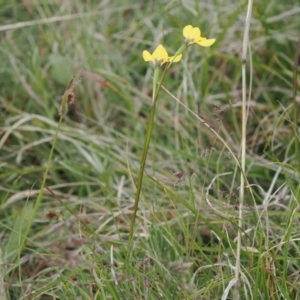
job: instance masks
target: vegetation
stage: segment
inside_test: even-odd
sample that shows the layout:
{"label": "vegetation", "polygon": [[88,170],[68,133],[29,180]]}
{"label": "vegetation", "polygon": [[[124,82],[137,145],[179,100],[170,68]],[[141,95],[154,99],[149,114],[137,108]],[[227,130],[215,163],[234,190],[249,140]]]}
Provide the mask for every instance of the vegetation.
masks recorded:
{"label": "vegetation", "polygon": [[[244,45],[246,17],[249,5],[248,1],[102,1],[90,0],[0,1],[1,38],[0,49],[0,118],[1,122],[0,149],[0,299],[225,299],[300,299],[300,235],[299,206],[300,202],[299,97],[299,0],[275,1],[253,1],[248,44]],[[172,57],[184,43],[183,28],[190,24],[200,28],[204,37],[217,39],[211,47],[187,46],[181,59],[172,65],[164,64],[161,69],[166,75],[161,86],[152,86],[153,64],[143,61],[143,50],[151,52],[161,43]],[[147,129],[153,125],[144,172],[139,171]],[[153,124],[150,115],[155,88],[159,88]],[[143,174],[141,195],[137,198],[137,185]],[[247,61],[241,59],[243,49],[247,51]],[[245,137],[245,161],[241,146]],[[246,116],[246,131],[241,127]],[[134,203],[138,204],[134,221]]]}

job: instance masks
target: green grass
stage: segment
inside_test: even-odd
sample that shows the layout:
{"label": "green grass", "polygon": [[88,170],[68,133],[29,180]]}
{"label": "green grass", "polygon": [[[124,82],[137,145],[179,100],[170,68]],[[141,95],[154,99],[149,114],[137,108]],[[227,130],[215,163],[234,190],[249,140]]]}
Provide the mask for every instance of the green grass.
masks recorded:
{"label": "green grass", "polygon": [[[242,228],[238,228],[240,181],[241,170],[233,155],[238,157],[242,138],[242,69],[241,54],[248,1],[151,1],[147,2],[79,0],[69,1],[0,1],[0,133],[0,299],[234,299],[236,289],[240,299],[300,299],[299,222],[300,187],[299,182],[300,165],[298,105],[299,99],[299,79],[293,69],[299,36],[299,1],[255,1],[250,26],[247,71],[247,94],[250,98],[246,137],[246,185],[242,213]],[[212,47],[205,48],[194,45],[187,49],[181,62],[173,64],[166,77],[159,96],[133,238],[132,252],[128,260],[127,246],[142,152],[151,106],[153,68],[142,60],[142,50],[152,51],[162,42],[171,55],[183,44],[182,29],[187,24],[200,27],[205,37],[218,39]],[[49,166],[47,163],[58,125],[61,100],[69,81],[74,75],[83,79],[74,91],[75,99],[63,119]],[[237,239],[239,229],[241,234],[240,283],[237,290],[232,284],[236,275]],[[185,181],[177,184],[176,172],[185,172]],[[213,133],[201,119],[216,129]],[[44,190],[41,185],[48,168]],[[202,113],[200,120],[195,111]]]}

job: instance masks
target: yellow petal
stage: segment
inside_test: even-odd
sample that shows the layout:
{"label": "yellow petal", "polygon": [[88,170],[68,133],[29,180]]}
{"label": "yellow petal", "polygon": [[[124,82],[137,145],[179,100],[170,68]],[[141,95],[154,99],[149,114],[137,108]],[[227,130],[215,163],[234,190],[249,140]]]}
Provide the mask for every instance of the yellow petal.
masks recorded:
{"label": "yellow petal", "polygon": [[144,50],[143,53],[143,57],[144,61],[154,61],[154,60],[151,54],[146,50]]}
{"label": "yellow petal", "polygon": [[188,25],[184,27],[183,32],[183,36],[188,40],[190,40],[190,44],[194,43],[195,42],[199,39],[200,39],[201,33],[200,29],[198,27],[194,27],[190,25]]}
{"label": "yellow petal", "polygon": [[163,46],[163,45],[160,44],[155,50],[152,55],[154,59],[161,60],[165,61],[168,60],[168,54],[166,50]]}
{"label": "yellow petal", "polygon": [[190,35],[191,33],[190,38],[193,39],[195,41],[196,41],[200,38],[201,34],[201,32],[199,28],[197,27],[195,27],[191,30]]}
{"label": "yellow petal", "polygon": [[188,38],[190,35],[191,30],[192,32],[193,27],[190,25],[188,25],[184,27],[183,32],[183,36],[186,38]]}
{"label": "yellow petal", "polygon": [[[175,56],[171,56],[169,59],[169,61],[175,62],[179,62],[181,60],[182,56],[182,54],[177,55],[175,58],[173,57]],[[174,60],[172,59],[174,58]]]}
{"label": "yellow petal", "polygon": [[217,40],[215,39],[206,39],[202,40],[196,43],[199,44],[200,46],[207,47],[208,47],[212,45]]}

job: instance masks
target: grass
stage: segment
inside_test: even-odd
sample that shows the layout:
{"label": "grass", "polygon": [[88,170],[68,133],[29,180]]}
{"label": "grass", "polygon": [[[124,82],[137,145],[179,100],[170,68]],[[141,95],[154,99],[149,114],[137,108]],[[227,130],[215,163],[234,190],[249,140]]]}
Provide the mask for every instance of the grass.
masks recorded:
{"label": "grass", "polygon": [[[242,63],[241,58],[248,1],[208,1],[139,2],[119,1],[6,1],[0,0],[1,39],[0,148],[0,296],[4,299],[300,299],[299,272],[299,203],[300,199],[299,170],[300,161],[298,108],[299,96],[299,69],[294,67],[299,38],[298,1],[255,1],[251,17],[246,69],[246,95],[249,99],[246,135],[242,133]],[[200,27],[204,36],[218,39],[211,48],[202,48],[195,45],[188,48],[181,62],[174,64],[168,71],[159,96],[132,241],[133,245],[129,260],[127,250],[142,151],[151,107],[153,67],[142,60],[142,50],[152,51],[161,41],[172,56],[183,42],[182,29],[187,24]],[[72,76],[82,76],[82,82],[74,89],[75,100],[64,117],[54,144],[62,97]],[[242,136],[246,136],[245,177],[246,181],[243,205],[239,208],[241,176],[239,154]],[[54,150],[48,166],[47,162],[53,144]],[[240,285],[234,285],[237,273]]]}

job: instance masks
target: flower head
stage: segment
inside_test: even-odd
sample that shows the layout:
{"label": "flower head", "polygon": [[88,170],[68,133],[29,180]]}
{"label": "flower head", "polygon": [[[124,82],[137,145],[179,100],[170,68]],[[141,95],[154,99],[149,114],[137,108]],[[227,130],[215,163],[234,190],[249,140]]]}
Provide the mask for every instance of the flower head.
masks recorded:
{"label": "flower head", "polygon": [[153,54],[151,54],[146,50],[143,51],[143,59],[146,61],[151,61],[156,66],[160,66],[167,62],[173,61],[171,62],[177,62],[181,60],[182,54],[180,54],[175,57],[173,56],[169,57],[167,52],[165,48],[160,44],[154,51]]}
{"label": "flower head", "polygon": [[217,39],[208,39],[204,37],[201,37],[201,32],[199,28],[198,27],[194,27],[190,25],[188,25],[184,27],[183,32],[183,36],[185,37],[185,41],[187,45],[195,44],[199,44],[200,46],[207,47],[211,46],[215,41]]}

